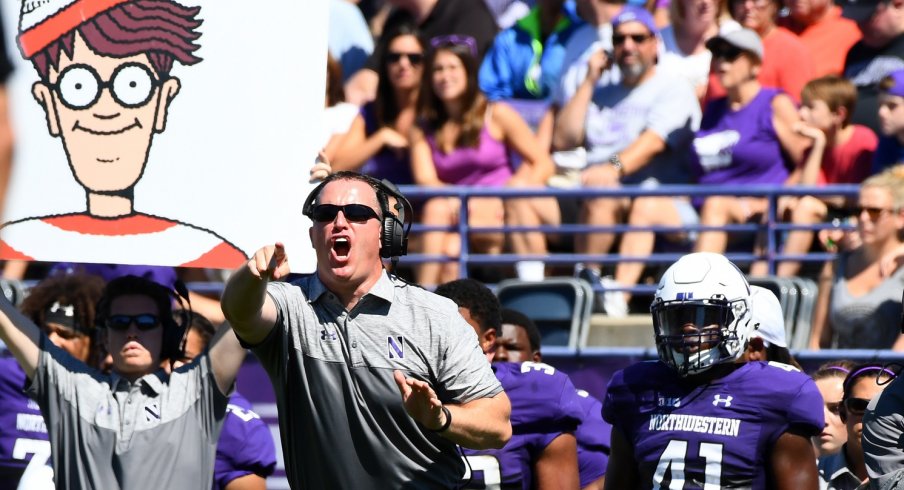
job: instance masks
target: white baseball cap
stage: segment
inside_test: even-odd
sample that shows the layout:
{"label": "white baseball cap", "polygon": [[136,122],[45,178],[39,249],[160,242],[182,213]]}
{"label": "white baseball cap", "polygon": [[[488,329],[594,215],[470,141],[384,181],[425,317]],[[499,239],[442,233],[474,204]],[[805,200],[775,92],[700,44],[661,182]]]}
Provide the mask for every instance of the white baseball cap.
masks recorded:
{"label": "white baseball cap", "polygon": [[751,310],[752,314],[751,323],[753,327],[752,337],[761,337],[767,345],[774,345],[787,348],[784,314],[780,302],[773,292],[763,287],[751,285]]}

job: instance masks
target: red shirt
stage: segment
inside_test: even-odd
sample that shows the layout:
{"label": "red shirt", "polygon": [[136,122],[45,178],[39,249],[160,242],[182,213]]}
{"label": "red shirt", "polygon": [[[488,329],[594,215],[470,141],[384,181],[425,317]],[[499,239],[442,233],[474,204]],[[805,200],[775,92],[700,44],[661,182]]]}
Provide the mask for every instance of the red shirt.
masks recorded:
{"label": "red shirt", "polygon": [[825,153],[817,180],[818,185],[847,183],[856,184],[861,182],[870,175],[873,156],[877,146],[878,138],[869,128],[859,125],[853,125],[854,130],[850,139],[844,144],[835,146]]}

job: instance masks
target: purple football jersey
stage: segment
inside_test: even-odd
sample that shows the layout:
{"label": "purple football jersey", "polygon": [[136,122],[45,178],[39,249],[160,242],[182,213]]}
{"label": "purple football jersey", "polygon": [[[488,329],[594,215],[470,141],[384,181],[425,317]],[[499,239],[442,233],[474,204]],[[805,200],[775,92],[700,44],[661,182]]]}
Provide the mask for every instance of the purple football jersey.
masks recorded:
{"label": "purple football jersey", "polygon": [[46,426],[38,405],[24,394],[23,390],[26,380],[25,374],[11,354],[5,351],[0,351],[0,424],[0,490],[15,489],[24,470],[34,455],[38,454],[42,459],[41,464],[46,463],[50,450]]}
{"label": "purple football jersey", "polygon": [[275,443],[268,427],[252,409],[252,404],[239,393],[235,391],[228,401],[226,416],[218,442],[215,462],[213,488],[217,490],[222,489],[232,480],[250,474],[256,474],[266,478],[274,472],[276,465]]}
{"label": "purple football jersey", "polygon": [[641,488],[672,488],[695,489],[712,486],[726,488],[766,488],[768,480],[766,469],[771,448],[779,437],[792,426],[808,435],[818,434],[824,427],[822,398],[812,379],[790,366],[775,363],[752,362],[741,364],[728,375],[705,384],[690,383],[664,364],[655,361],[638,363],[618,372],[610,379],[602,415],[632,443],[640,477]]}
{"label": "purple football jersey", "polygon": [[582,420],[575,433],[577,441],[577,450],[581,487],[586,486],[605,475],[610,451],[611,426],[602,419],[602,402],[591,396],[585,390],[577,390],[578,398],[583,410]]}
{"label": "purple football jersey", "polygon": [[504,488],[531,489],[533,480],[532,469],[535,461],[547,445],[564,432],[574,432],[580,422],[583,412],[575,387],[568,376],[545,364],[528,362],[520,363],[493,363],[493,369],[511,402],[511,422],[513,430],[512,438],[503,448],[496,450],[464,450],[471,473],[466,488],[483,488],[491,484],[500,484]]}

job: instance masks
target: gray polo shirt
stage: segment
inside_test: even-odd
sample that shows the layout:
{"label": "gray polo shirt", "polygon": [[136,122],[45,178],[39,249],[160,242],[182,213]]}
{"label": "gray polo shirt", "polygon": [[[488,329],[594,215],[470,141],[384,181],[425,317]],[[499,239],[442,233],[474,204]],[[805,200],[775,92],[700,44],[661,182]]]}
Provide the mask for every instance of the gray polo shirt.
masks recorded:
{"label": "gray polo shirt", "polygon": [[169,375],[161,370],[131,382],[115,374],[106,375],[77,360],[42,336],[39,362],[34,378],[27,388],[28,394],[38,402],[47,424],[52,451],[55,481],[58,489],[138,490],[179,489],[207,490],[211,487],[217,440],[225,415],[228,398],[218,388],[206,353]]}
{"label": "gray polo shirt", "polygon": [[460,315],[454,302],[385,274],[349,313],[314,274],[292,283],[270,283],[267,291],[278,307],[277,325],[265,340],[253,348],[270,377],[276,393],[282,443],[288,480],[293,488],[346,488],[350,489],[451,488],[458,484],[465,468],[453,442],[424,430],[406,413],[392,371],[399,368],[408,376],[428,381],[443,402],[462,403],[500,393],[502,389],[478,343],[476,334]]}

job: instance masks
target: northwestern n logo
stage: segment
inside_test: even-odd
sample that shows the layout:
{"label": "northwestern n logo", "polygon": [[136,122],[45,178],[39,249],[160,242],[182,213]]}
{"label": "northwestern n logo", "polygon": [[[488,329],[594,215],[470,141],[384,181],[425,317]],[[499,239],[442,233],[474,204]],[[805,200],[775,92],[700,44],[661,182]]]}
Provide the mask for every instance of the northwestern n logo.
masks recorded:
{"label": "northwestern n logo", "polygon": [[396,357],[401,359],[404,358],[404,336],[395,336],[397,337],[387,336],[388,346],[388,354],[390,359],[396,358]]}

